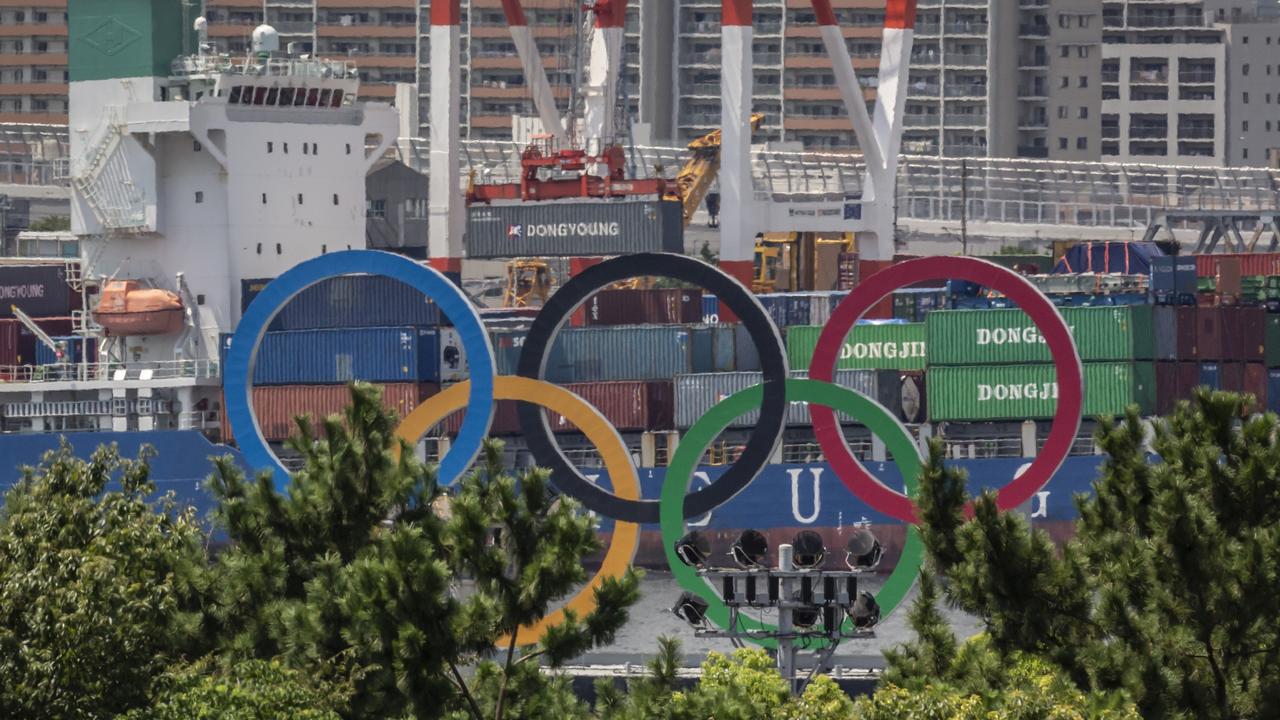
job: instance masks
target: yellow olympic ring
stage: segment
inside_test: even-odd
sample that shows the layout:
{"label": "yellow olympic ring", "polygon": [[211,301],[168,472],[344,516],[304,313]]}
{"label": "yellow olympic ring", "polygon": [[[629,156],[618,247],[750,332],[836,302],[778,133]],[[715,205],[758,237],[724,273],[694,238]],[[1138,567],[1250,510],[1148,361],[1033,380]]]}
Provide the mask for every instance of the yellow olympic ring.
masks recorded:
{"label": "yellow olympic ring", "polygon": [[[615,428],[596,409],[572,392],[544,381],[514,376],[496,376],[494,388],[494,400],[521,400],[531,402],[561,415],[573,423],[586,438],[595,445],[609,474],[616,496],[630,500],[639,500],[639,481],[629,453]],[[538,643],[546,630],[562,620],[566,611],[572,610],[580,619],[595,609],[595,591],[606,578],[622,576],[631,564],[638,546],[639,526],[635,523],[615,521],[611,542],[596,576],[561,608],[536,623],[518,628],[516,639],[521,646]],[[395,434],[415,445],[425,432],[453,412],[467,406],[470,382],[466,381],[452,386],[425,401],[404,418]],[[505,644],[509,638],[501,638],[498,644]]]}

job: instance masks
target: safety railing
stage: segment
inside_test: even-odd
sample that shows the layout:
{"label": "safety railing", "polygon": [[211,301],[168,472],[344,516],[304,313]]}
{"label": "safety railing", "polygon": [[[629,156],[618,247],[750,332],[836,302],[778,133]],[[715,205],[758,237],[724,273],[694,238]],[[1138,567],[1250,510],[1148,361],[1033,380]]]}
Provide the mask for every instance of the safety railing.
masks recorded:
{"label": "safety railing", "polygon": [[214,360],[174,360],[131,363],[125,364],[115,362],[103,363],[37,365],[0,365],[0,383],[48,383],[72,381],[94,381],[139,380],[145,377],[152,380],[191,379],[214,379],[220,376],[219,363]]}

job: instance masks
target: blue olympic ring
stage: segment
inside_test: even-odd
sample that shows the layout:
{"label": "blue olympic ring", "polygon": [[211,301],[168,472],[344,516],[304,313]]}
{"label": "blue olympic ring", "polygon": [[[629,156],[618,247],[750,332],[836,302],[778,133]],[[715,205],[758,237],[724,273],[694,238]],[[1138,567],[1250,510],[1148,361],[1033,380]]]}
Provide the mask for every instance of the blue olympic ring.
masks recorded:
{"label": "blue olympic ring", "polygon": [[246,310],[232,338],[224,373],[225,413],[243,455],[252,468],[274,468],[276,488],[283,492],[290,475],[268,447],[252,408],[252,380],[257,351],[266,329],[278,311],[300,292],[323,280],[344,275],[361,273],[388,277],[412,286],[437,303],[442,312],[454,323],[472,371],[468,407],[457,437],[451,448],[441,460],[438,471],[439,482],[445,486],[456,482],[476,458],[488,433],[494,410],[494,378],[496,374],[490,340],[476,309],[459,288],[440,272],[388,251],[352,250],[323,255],[298,264],[267,284]]}

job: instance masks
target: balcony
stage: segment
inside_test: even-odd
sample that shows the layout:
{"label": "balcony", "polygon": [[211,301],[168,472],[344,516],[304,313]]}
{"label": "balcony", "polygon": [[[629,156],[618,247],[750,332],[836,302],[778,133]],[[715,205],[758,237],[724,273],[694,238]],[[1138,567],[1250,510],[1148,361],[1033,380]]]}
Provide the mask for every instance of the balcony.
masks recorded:
{"label": "balcony", "polygon": [[1047,57],[1041,55],[1039,56],[1019,58],[1018,64],[1020,68],[1044,68],[1048,66]]}
{"label": "balcony", "polygon": [[1035,100],[1042,99],[1047,99],[1047,94],[1043,86],[1026,86],[1018,88],[1018,99],[1031,99]]}
{"label": "balcony", "polygon": [[954,127],[985,127],[987,123],[987,115],[984,113],[949,113],[944,116],[946,125]]}
{"label": "balcony", "polygon": [[925,83],[914,83],[908,86],[908,96],[915,97],[915,96],[934,97],[938,96],[941,87],[937,84]]}
{"label": "balcony", "polygon": [[1016,151],[1018,157],[1029,158],[1048,158],[1048,146],[1018,146]]}
{"label": "balcony", "polygon": [[986,36],[989,28],[989,24],[984,22],[968,22],[960,21],[958,22],[951,22],[946,24],[946,33],[953,35],[969,35]]}
{"label": "balcony", "polygon": [[1168,133],[1167,127],[1131,127],[1129,133],[1130,140],[1154,140],[1163,141],[1167,139]]}
{"label": "balcony", "polygon": [[1129,79],[1131,84],[1167,84],[1168,80],[1168,73],[1167,69],[1143,69],[1131,71]]}
{"label": "balcony", "polygon": [[1186,13],[1176,13],[1174,14],[1165,14],[1151,15],[1135,14],[1131,15],[1128,21],[1128,26],[1134,28],[1183,28],[1192,27],[1196,28],[1205,27],[1205,21],[1202,15]]}
{"label": "balcony", "polygon": [[940,28],[940,24],[935,22],[931,23],[918,23],[915,26],[913,35],[917,36],[926,35],[935,36],[939,34]]}
{"label": "balcony", "polygon": [[1105,139],[1118,139],[1120,135],[1120,130],[1118,126],[1102,126],[1101,131],[1101,137]]}
{"label": "balcony", "polygon": [[935,114],[904,114],[904,127],[936,127],[939,123],[939,116]]}
{"label": "balcony", "polygon": [[1215,128],[1212,126],[1206,126],[1199,125],[1195,126],[1187,126],[1179,127],[1178,132],[1178,137],[1180,140],[1185,139],[1193,140],[1200,139],[1212,140],[1215,135]]}
{"label": "balcony", "polygon": [[948,84],[945,88],[945,97],[976,97],[985,98],[987,95],[987,86],[984,84]]}
{"label": "balcony", "polygon": [[1047,117],[1030,117],[1026,118],[1020,118],[1018,126],[1020,130],[1023,129],[1035,130],[1042,129],[1047,129],[1048,125]]}
{"label": "balcony", "polygon": [[1049,26],[1046,24],[1032,23],[1034,24],[1023,24],[1019,26],[1019,37],[1045,38],[1049,36]]}
{"label": "balcony", "polygon": [[946,58],[946,64],[949,66],[959,66],[986,67],[988,59],[985,54],[971,54],[947,53]]}
{"label": "balcony", "polygon": [[1216,73],[1211,70],[1195,70],[1189,71],[1183,70],[1179,72],[1178,77],[1179,83],[1190,84],[1216,83]]}

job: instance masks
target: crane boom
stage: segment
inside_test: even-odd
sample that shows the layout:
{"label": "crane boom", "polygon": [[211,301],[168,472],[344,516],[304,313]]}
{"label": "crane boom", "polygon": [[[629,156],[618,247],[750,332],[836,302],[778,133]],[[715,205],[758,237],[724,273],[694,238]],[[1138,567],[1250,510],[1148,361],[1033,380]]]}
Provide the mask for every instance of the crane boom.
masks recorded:
{"label": "crane boom", "polygon": [[[690,142],[687,146],[692,155],[677,175],[676,180],[677,197],[682,200],[684,225],[689,226],[693,216],[713,184],[720,167],[720,152],[722,133],[719,128]],[[764,113],[754,113],[749,120],[753,131],[759,128],[765,118]]]}
{"label": "crane boom", "polygon": [[10,306],[15,317],[41,342],[51,349],[59,360],[63,359],[64,353],[57,343],[24,312],[15,306]]}

